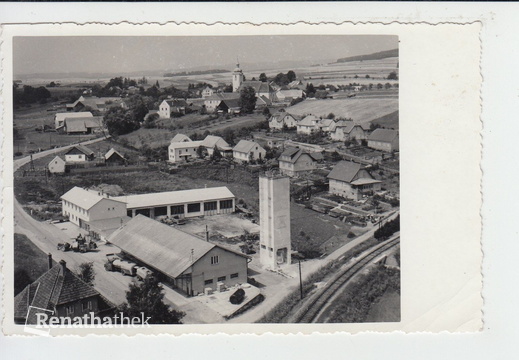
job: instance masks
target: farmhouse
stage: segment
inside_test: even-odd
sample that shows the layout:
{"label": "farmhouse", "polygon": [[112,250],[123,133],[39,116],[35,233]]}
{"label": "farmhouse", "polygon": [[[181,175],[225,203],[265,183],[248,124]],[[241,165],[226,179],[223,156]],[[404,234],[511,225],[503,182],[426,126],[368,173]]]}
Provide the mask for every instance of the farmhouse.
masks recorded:
{"label": "farmhouse", "polygon": [[269,119],[269,128],[272,129],[283,130],[285,127],[289,129],[296,128],[298,119],[300,121],[300,117],[290,114],[283,109],[282,109],[272,115]]}
{"label": "farmhouse", "polygon": [[257,98],[258,97],[264,97],[270,101],[273,101],[275,97],[275,92],[273,88],[266,82],[256,81],[243,81],[238,89],[238,94],[242,90],[247,87],[250,87],[254,89]]}
{"label": "farmhouse", "polygon": [[57,156],[51,160],[48,165],[48,169],[50,173],[56,174],[57,173],[65,173],[66,169],[66,162],[61,157]]}
{"label": "farmhouse", "polygon": [[399,151],[399,142],[398,131],[389,129],[377,129],[368,137],[368,147],[378,150],[389,152],[395,151]]}
{"label": "farmhouse", "polygon": [[339,120],[335,125],[333,129],[331,130],[330,135],[332,139],[337,141],[356,140],[358,141],[367,139],[370,129],[369,124],[365,123],[359,124],[351,121]]}
{"label": "farmhouse", "polygon": [[66,104],[67,111],[81,111],[87,109],[94,111],[105,112],[109,107],[114,106],[127,107],[123,100],[119,97],[86,97],[82,96],[72,104]]}
{"label": "farmhouse", "polygon": [[170,280],[174,287],[180,290],[189,296],[193,296],[203,293],[206,288],[216,289],[223,285],[230,286],[247,282],[247,265],[249,258],[245,255],[201,239],[195,236],[143,216],[138,215],[111,235],[109,241],[123,251]]}
{"label": "farmhouse", "polygon": [[[104,237],[109,230],[114,230],[128,220],[126,213],[126,204],[123,202],[97,191],[84,189],[79,187],[75,187],[61,196],[62,204],[62,214],[70,219],[69,221],[86,230],[90,230],[95,232],[96,237]],[[112,228],[107,225],[111,221]],[[96,229],[102,232],[95,231]]]}
{"label": "farmhouse", "polygon": [[217,105],[216,111],[222,113],[238,114],[241,112],[240,99],[223,99],[218,106]]}
{"label": "farmhouse", "polygon": [[172,140],[168,148],[168,161],[172,163],[187,162],[191,158],[197,158],[197,150],[201,145],[203,141],[192,141],[188,138],[186,138],[190,140],[172,141],[176,139],[175,138],[179,139],[181,134],[177,134]]}
{"label": "farmhouse", "polygon": [[209,156],[212,156],[215,148],[219,150],[223,156],[228,156],[228,157],[232,156],[232,149],[230,145],[221,137],[212,135],[208,135],[201,143],[200,145],[206,149]]}
{"label": "farmhouse", "polygon": [[83,316],[92,313],[97,317],[109,316],[116,307],[103,297],[99,292],[79,278],[74,272],[67,268],[66,263],[63,259],[56,265],[52,267],[52,258],[49,253],[49,270],[32,283],[23,289],[14,299],[14,320],[16,324],[26,324],[37,325],[37,313],[45,312],[50,316],[70,318]]}
{"label": "farmhouse", "polygon": [[275,96],[278,101],[283,102],[289,102],[294,99],[299,98],[304,98],[306,93],[302,90],[297,89],[293,89],[285,90],[281,89],[277,91],[276,90]]}
{"label": "farmhouse", "polygon": [[159,118],[167,119],[171,117],[171,113],[179,113],[184,114],[188,105],[186,101],[182,99],[166,99],[160,104],[159,109]]}
{"label": "farmhouse", "polygon": [[267,98],[268,97],[262,96],[260,96],[256,98],[256,109],[267,107],[272,105],[272,101]]}
{"label": "farmhouse", "polygon": [[182,218],[196,217],[206,215],[226,214],[235,212],[235,195],[226,187],[216,187],[212,188],[207,188],[146,194],[122,196],[110,198],[120,202],[126,203],[127,215],[133,217],[140,214],[153,218],[160,216],[166,216],[177,215]]}
{"label": "farmhouse", "polygon": [[330,132],[335,126],[335,121],[332,119],[321,119],[317,124],[319,129],[324,132]]}
{"label": "farmhouse", "polygon": [[103,121],[103,117],[96,116],[98,117],[81,117],[65,118],[62,126],[57,128],[56,130],[61,133],[72,134],[90,134],[98,132],[104,129]]}
{"label": "farmhouse", "polygon": [[267,146],[271,148],[278,148],[283,147],[285,140],[286,139],[266,135],[266,134],[259,132],[255,132],[257,133],[252,133],[254,140],[263,146]]}
{"label": "farmhouse", "polygon": [[104,158],[105,164],[110,165],[124,165],[127,161],[122,154],[121,154],[116,150],[112,147],[104,156]]}
{"label": "farmhouse", "polygon": [[315,132],[319,129],[318,125],[320,121],[320,119],[316,116],[313,115],[309,115],[297,122],[297,133],[300,134],[311,134]]}
{"label": "farmhouse", "polygon": [[91,161],[93,160],[95,156],[93,151],[86,147],[80,144],[76,145],[69,150],[65,153],[65,161],[68,163],[74,163]]}
{"label": "farmhouse", "polygon": [[207,112],[215,112],[220,104],[223,100],[236,100],[240,98],[240,94],[238,93],[216,93],[206,98],[205,97],[204,103]]}
{"label": "farmhouse", "polygon": [[323,156],[319,153],[308,152],[302,149],[296,148],[287,148],[280,156],[278,159],[280,172],[285,175],[292,177],[296,177],[316,169],[317,161],[321,160]]}
{"label": "farmhouse", "polygon": [[248,162],[252,160],[257,161],[255,160],[265,159],[266,151],[262,146],[257,143],[253,141],[244,140],[240,140],[238,144],[233,148],[233,156],[234,160],[241,162]]}
{"label": "farmhouse", "polygon": [[67,113],[56,113],[55,116],[55,129],[57,129],[63,126],[66,118],[80,118],[93,117],[93,114],[90,112],[77,112],[69,113],[65,112]]}
{"label": "farmhouse", "polygon": [[367,170],[363,169],[360,164],[348,161],[341,161],[334,167],[328,176],[329,182],[329,192],[349,199],[358,200],[362,199],[363,195],[371,194],[375,191],[380,191],[381,187],[381,181],[376,180],[371,176]]}
{"label": "farmhouse", "polygon": [[206,98],[212,96],[214,94],[214,90],[211,87],[207,86],[208,87],[204,88],[201,94],[202,98]]}

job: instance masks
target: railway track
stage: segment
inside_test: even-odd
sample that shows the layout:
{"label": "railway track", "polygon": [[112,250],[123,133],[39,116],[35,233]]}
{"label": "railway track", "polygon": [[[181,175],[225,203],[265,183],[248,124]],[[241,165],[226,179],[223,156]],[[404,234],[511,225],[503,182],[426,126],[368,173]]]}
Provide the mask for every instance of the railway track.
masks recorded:
{"label": "railway track", "polygon": [[371,261],[384,252],[399,244],[400,237],[398,235],[396,238],[390,239],[378,245],[374,248],[363,253],[358,261],[345,269],[337,276],[317,295],[295,314],[295,318],[293,322],[298,323],[310,323],[314,321],[320,313],[323,308],[332,297],[342,286],[365,268]]}

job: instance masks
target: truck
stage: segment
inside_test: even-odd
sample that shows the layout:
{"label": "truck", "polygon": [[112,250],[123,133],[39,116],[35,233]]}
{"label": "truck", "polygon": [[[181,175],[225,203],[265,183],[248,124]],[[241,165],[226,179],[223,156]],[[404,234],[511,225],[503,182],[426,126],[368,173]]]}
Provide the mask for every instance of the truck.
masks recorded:
{"label": "truck", "polygon": [[153,275],[152,271],[147,268],[143,266],[139,267],[137,267],[136,271],[136,275],[138,279],[143,280],[148,276],[151,275]]}

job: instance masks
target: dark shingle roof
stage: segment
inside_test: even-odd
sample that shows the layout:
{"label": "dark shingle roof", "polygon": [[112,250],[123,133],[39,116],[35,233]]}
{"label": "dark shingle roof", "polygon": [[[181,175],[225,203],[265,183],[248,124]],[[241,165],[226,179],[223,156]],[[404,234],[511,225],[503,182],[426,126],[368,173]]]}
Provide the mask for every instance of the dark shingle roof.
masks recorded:
{"label": "dark shingle roof", "polygon": [[327,177],[331,179],[342,181],[350,183],[355,177],[362,167],[360,164],[348,161],[342,161],[337,163]]}
{"label": "dark shingle roof", "polygon": [[94,155],[94,152],[90,149],[80,144],[78,145],[76,145],[73,147],[68,151],[65,153],[67,154],[71,152],[75,149],[76,149],[84,154],[88,156]]}

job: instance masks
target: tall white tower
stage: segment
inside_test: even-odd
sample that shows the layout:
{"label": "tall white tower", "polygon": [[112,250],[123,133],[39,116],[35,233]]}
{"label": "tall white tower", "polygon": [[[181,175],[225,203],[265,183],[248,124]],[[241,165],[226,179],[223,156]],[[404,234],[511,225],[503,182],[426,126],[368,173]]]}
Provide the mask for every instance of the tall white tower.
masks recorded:
{"label": "tall white tower", "polygon": [[260,222],[260,259],[263,266],[272,269],[276,269],[280,267],[291,263],[291,241],[290,218],[290,182],[288,177],[278,174],[268,172],[259,177]]}
{"label": "tall white tower", "polygon": [[234,68],[233,75],[232,84],[233,88],[233,92],[237,92],[239,88],[243,82],[243,73],[241,69],[240,68],[239,63],[238,61],[235,70]]}

